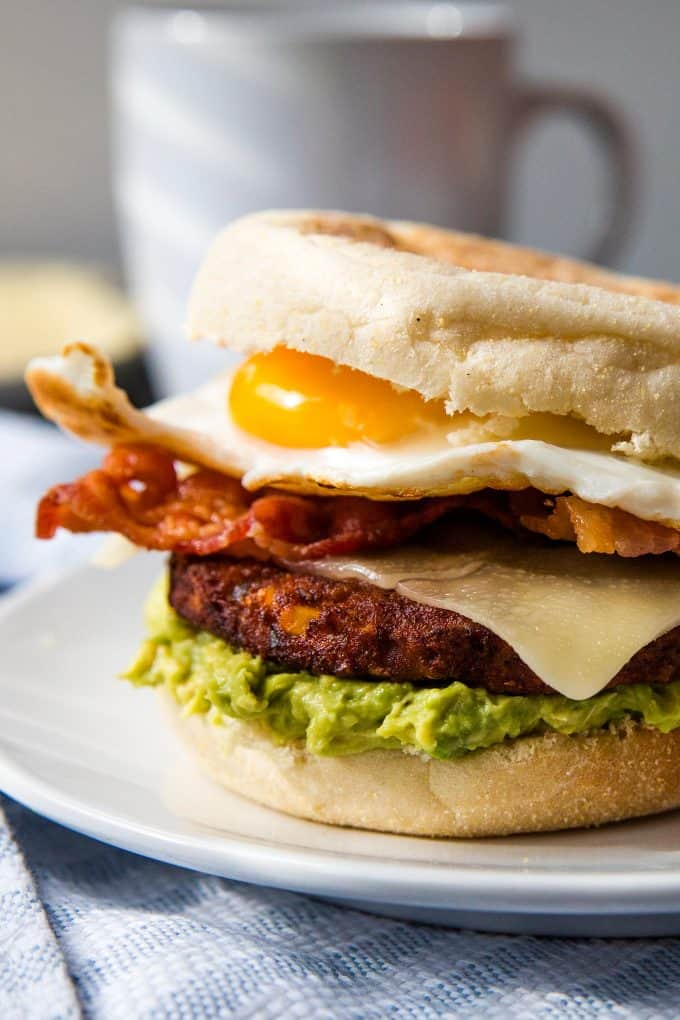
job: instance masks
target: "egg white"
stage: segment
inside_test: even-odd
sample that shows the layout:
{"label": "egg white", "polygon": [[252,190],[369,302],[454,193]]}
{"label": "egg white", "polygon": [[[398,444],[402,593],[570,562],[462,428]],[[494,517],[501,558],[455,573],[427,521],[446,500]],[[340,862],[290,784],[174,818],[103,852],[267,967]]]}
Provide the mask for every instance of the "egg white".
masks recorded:
{"label": "egg white", "polygon": [[232,372],[223,373],[195,391],[160,402],[140,413],[115,386],[108,362],[101,354],[81,344],[66,349],[60,357],[33,360],[26,379],[41,409],[61,425],[85,439],[110,446],[115,442],[143,441],[163,445],[184,461],[204,465],[241,478],[245,487],[253,490],[269,485],[294,491],[363,495],[374,499],[417,498],[474,491],[485,487],[518,489],[529,485],[547,493],[573,492],[586,501],[621,508],[639,517],[680,526],[680,469],[643,464],[619,454],[545,442],[540,439],[492,439],[481,429],[479,442],[468,442],[475,430],[456,431],[454,419],[450,426],[388,444],[355,443],[345,447],[290,449],[266,442],[240,429],[228,413],[228,395]]}

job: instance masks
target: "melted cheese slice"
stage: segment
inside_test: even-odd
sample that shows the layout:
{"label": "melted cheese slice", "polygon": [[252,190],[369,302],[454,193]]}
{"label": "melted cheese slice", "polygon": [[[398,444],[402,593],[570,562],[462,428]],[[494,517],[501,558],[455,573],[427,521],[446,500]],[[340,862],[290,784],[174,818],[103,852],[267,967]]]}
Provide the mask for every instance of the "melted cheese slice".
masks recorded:
{"label": "melted cheese slice", "polygon": [[512,536],[460,521],[455,534],[428,547],[408,546],[358,557],[335,557],[303,564],[303,570],[336,579],[359,579],[385,589],[392,589],[417,602],[454,611],[484,626],[506,641],[539,678],[556,691],[572,699],[585,699],[599,692],[641,648],[680,623],[680,564],[675,557],[647,557],[642,560],[625,560],[616,556],[584,555],[572,546],[519,541]]}

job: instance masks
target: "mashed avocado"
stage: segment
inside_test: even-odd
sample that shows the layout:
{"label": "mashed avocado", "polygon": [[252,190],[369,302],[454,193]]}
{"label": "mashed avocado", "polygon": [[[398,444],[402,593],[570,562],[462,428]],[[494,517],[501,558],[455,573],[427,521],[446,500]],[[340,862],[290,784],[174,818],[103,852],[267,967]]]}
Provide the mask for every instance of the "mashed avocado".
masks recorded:
{"label": "mashed avocado", "polygon": [[190,626],[176,614],[167,601],[167,583],[162,579],[151,592],[145,609],[149,636],[124,677],[137,685],[166,686],[187,713],[208,713],[216,723],[224,716],[260,724],[279,742],[299,742],[316,755],[342,755],[380,748],[408,749],[442,759],[450,759],[519,736],[549,730],[570,734],[601,728],[631,716],[666,733],[680,726],[680,681],[657,687],[639,684],[606,691],[584,701],[574,701],[559,695],[508,696],[491,694],[455,681],[444,687],[426,688],[404,683],[353,680],[284,671],[258,657],[233,648],[220,639]]}

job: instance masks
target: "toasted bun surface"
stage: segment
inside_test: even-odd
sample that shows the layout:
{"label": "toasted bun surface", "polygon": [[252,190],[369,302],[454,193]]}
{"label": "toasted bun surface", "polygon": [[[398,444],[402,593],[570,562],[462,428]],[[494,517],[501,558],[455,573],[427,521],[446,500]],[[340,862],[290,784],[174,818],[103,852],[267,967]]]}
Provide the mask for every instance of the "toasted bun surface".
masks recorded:
{"label": "toasted bun surface", "polygon": [[205,716],[185,716],[166,692],[162,697],[183,741],[198,755],[203,770],[225,788],[288,814],[331,824],[405,834],[445,837],[479,837],[584,827],[665,811],[680,806],[680,730],[667,734],[631,722],[592,734],[566,736],[555,733],[521,739],[452,761],[436,761],[398,751],[375,751],[340,757],[317,757],[302,749],[277,745],[255,725],[228,720],[217,726]]}
{"label": "toasted bun surface", "polygon": [[218,236],[199,271],[190,301],[188,327],[191,338],[206,338],[245,352],[265,351],[282,344],[326,357],[420,392],[424,397],[448,400],[450,409],[521,417],[535,411],[574,416],[605,434],[626,436],[625,451],[649,458],[680,455],[680,418],[674,406],[680,383],[680,289],[671,285],[621,276],[587,264],[494,241],[417,224],[339,213],[296,211],[260,213],[235,222]]}

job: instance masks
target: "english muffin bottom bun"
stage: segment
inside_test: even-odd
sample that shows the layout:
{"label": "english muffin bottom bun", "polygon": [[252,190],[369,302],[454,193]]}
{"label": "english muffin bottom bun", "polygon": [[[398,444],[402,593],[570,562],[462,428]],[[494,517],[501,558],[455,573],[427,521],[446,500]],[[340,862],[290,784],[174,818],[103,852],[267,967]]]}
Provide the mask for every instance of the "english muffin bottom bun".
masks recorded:
{"label": "english muffin bottom bun", "polygon": [[173,724],[210,776],[228,789],[290,814],[332,824],[439,837],[487,836],[594,825],[676,808],[680,803],[680,422],[674,400],[680,385],[680,290],[671,284],[628,278],[567,259],[429,226],[336,212],[284,211],[248,216],[222,231],[200,267],[189,305],[188,335],[242,352],[244,359],[190,393],[138,411],[116,384],[108,358],[83,340],[30,364],[26,380],[40,409],[69,432],[107,448],[100,470],[46,491],[37,511],[37,534],[48,540],[59,530],[110,532],[109,564],[139,548],[167,552],[167,569],[146,600],[146,639],[124,675],[131,683],[157,688]]}
{"label": "english muffin bottom bun", "polygon": [[223,725],[212,725],[206,716],[186,716],[170,696],[163,694],[165,713],[188,749],[196,755],[203,771],[224,788],[282,812],[323,823],[402,834],[436,837],[485,837],[593,826],[665,811],[680,807],[680,732],[665,734],[630,721],[611,728],[573,736],[551,733],[502,743],[458,760],[443,761],[392,751],[370,751],[344,757],[317,757],[298,745],[276,744],[261,728],[226,719]]}

